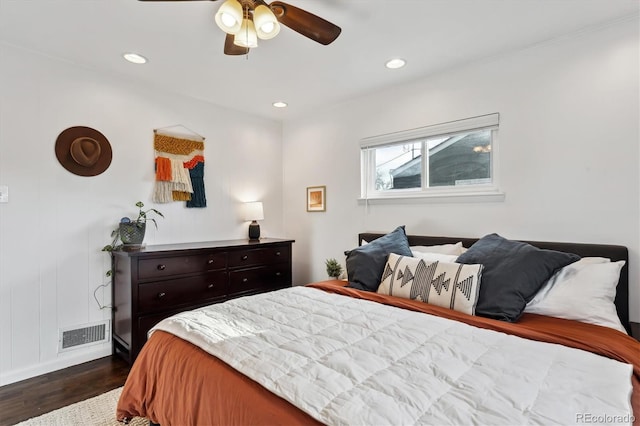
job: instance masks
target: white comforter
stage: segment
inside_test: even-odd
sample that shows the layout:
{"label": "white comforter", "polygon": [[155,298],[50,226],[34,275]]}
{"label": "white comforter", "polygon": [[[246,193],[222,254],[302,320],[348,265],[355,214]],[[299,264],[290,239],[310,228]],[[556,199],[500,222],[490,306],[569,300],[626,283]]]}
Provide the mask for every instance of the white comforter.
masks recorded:
{"label": "white comforter", "polygon": [[623,423],[630,421],[631,366],[583,351],[558,345],[532,341],[425,314],[334,294],[307,287],[294,287],[288,289],[239,299],[176,315],[161,322],[152,330],[163,330],[179,336],[217,357],[279,396],[287,400],[321,422],[332,425],[483,424],[569,424],[584,423],[587,416],[608,416],[606,420]]}

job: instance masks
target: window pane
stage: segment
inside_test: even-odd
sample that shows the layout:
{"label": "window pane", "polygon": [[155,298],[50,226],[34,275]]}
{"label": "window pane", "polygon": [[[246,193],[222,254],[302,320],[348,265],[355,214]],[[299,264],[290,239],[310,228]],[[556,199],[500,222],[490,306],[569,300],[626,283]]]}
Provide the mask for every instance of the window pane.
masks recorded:
{"label": "window pane", "polygon": [[394,189],[417,188],[421,188],[421,178],[422,174],[421,157],[421,142],[409,142],[404,144],[398,145],[380,147],[375,149],[375,170],[376,174],[375,187],[377,191],[382,191]]}
{"label": "window pane", "polygon": [[491,130],[483,130],[453,135],[445,138],[440,137],[426,140],[429,148],[429,187],[448,186],[473,185],[491,183]]}

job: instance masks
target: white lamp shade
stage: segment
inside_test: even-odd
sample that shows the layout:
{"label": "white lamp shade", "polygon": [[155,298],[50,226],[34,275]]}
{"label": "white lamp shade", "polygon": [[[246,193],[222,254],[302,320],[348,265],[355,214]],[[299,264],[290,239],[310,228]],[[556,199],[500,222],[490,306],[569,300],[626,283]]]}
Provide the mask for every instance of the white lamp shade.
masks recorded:
{"label": "white lamp shade", "polygon": [[245,204],[244,213],[244,218],[248,221],[259,220],[263,220],[264,218],[263,210],[263,206],[262,202],[249,202]]}
{"label": "white lamp shade", "polygon": [[241,28],[234,36],[234,44],[238,46],[249,48],[255,48],[258,46],[257,41],[257,36],[254,24],[250,19],[243,19]]}
{"label": "white lamp shade", "polygon": [[253,20],[257,36],[262,39],[270,39],[276,36],[280,30],[280,25],[272,11],[266,5],[259,5],[254,9],[253,16]]}
{"label": "white lamp shade", "polygon": [[240,31],[244,15],[241,4],[236,0],[226,0],[219,8],[215,16],[215,21],[219,28],[229,34],[235,34]]}

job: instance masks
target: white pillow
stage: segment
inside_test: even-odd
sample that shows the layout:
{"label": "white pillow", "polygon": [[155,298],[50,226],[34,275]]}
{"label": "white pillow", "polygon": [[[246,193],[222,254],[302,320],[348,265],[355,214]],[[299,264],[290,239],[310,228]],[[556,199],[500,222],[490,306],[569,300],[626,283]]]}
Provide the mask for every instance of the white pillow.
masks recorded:
{"label": "white pillow", "polygon": [[421,252],[438,253],[458,256],[463,253],[463,249],[462,242],[458,242],[454,244],[449,244],[426,246],[411,246],[410,249],[414,252]]}
{"label": "white pillow", "polygon": [[527,305],[524,312],[574,320],[612,328],[627,333],[620,321],[614,302],[620,272],[625,263],[624,261],[611,262],[608,258],[585,257],[561,269],[555,273]]}
{"label": "white pillow", "polygon": [[474,315],[479,292],[480,282],[483,265],[461,264],[426,260],[390,253],[377,292],[381,294],[391,295],[408,299],[418,300],[471,315]]}
{"label": "white pillow", "polygon": [[[456,257],[462,254],[468,250],[468,249],[462,246],[462,242],[458,242],[454,244],[449,244],[426,246],[411,246],[410,248],[415,258],[417,252],[422,253],[437,253],[449,255],[456,255]],[[363,239],[361,241],[361,247],[369,243],[369,242]]]}
{"label": "white pillow", "polygon": [[454,255],[438,253],[423,252],[417,251],[412,250],[413,257],[424,260],[429,261],[439,261],[443,262],[454,263],[457,259],[459,255]]}

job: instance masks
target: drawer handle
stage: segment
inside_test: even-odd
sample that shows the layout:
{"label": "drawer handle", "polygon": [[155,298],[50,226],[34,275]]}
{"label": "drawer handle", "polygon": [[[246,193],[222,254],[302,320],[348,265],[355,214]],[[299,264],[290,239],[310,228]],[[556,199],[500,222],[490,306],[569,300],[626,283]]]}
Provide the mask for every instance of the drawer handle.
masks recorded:
{"label": "drawer handle", "polygon": [[276,276],[281,276],[281,272],[276,272]]}
{"label": "drawer handle", "polygon": [[163,271],[161,270],[165,270],[166,266],[163,264],[159,264],[157,267],[157,269]]}
{"label": "drawer handle", "polygon": [[164,292],[162,292],[158,294],[158,299],[161,299],[165,297],[166,295],[166,293]]}
{"label": "drawer handle", "polygon": [[244,283],[248,282],[248,278],[243,278],[242,281]]}
{"label": "drawer handle", "polygon": [[247,260],[248,259],[248,255],[243,255],[242,258],[242,260]]}
{"label": "drawer handle", "polygon": [[214,288],[214,284],[213,283],[209,283],[207,287],[210,289]]}
{"label": "drawer handle", "polygon": [[210,265],[211,265],[215,262],[214,261],[213,259],[209,259],[207,263]]}
{"label": "drawer handle", "polygon": [[279,250],[277,253],[276,251],[276,256],[280,256],[281,254],[281,253]]}

